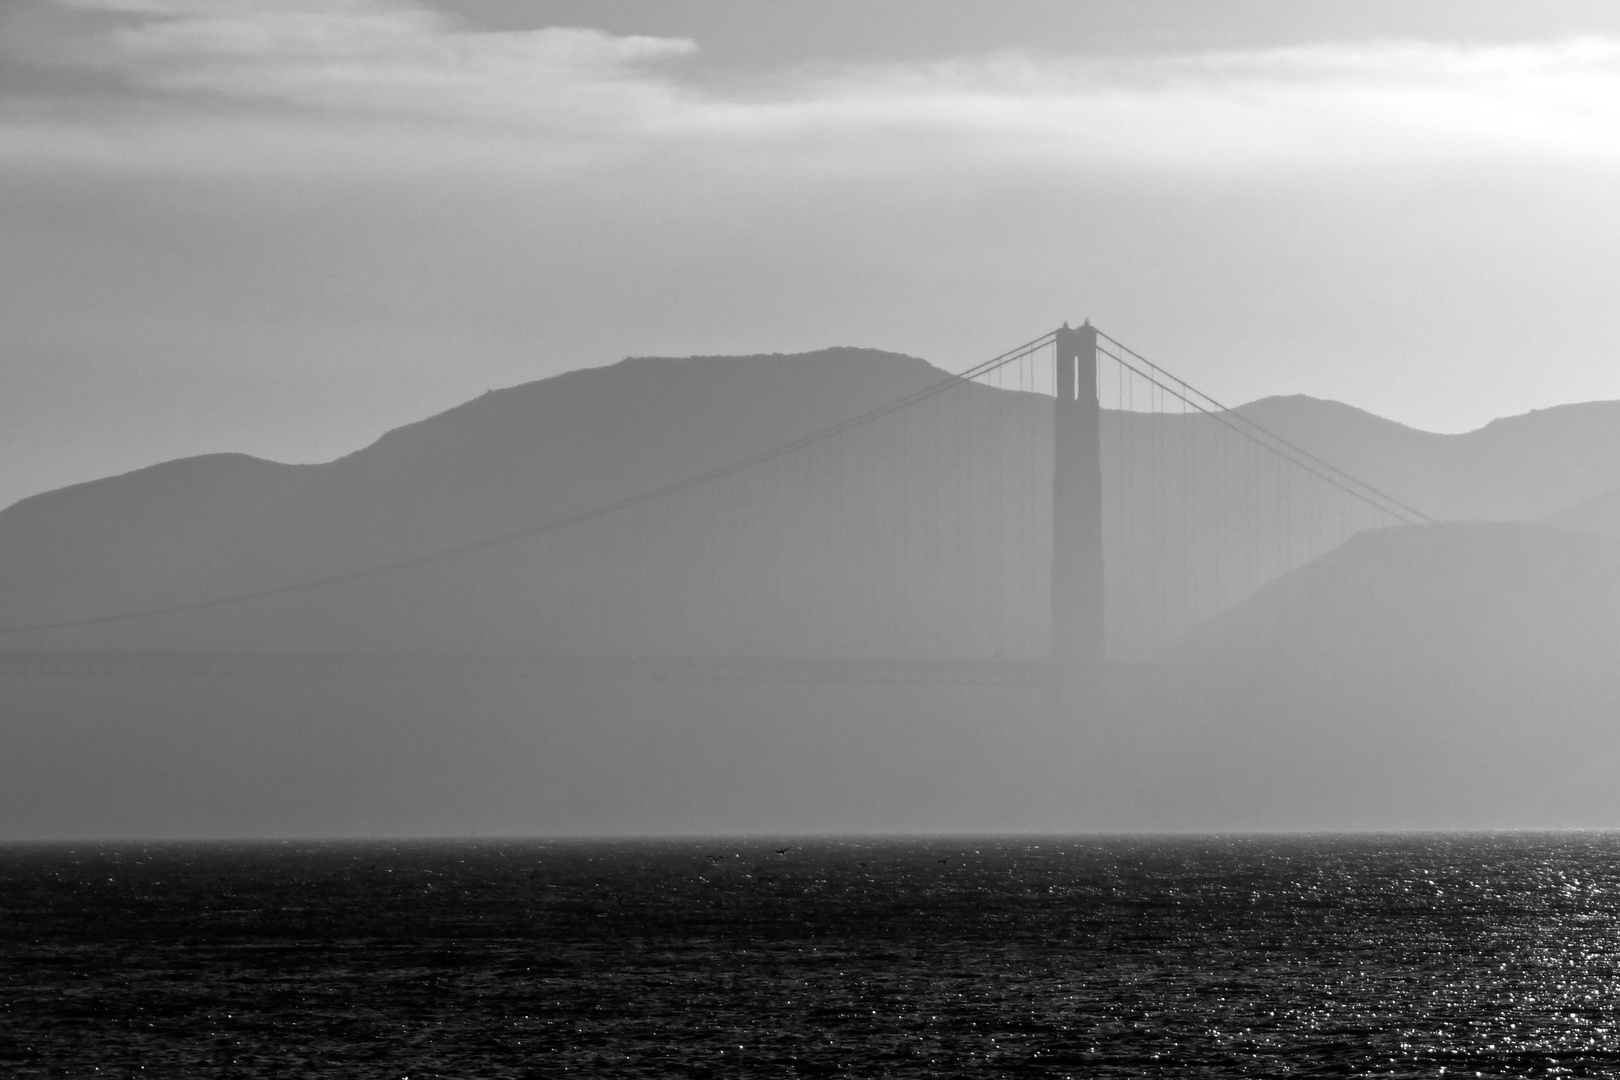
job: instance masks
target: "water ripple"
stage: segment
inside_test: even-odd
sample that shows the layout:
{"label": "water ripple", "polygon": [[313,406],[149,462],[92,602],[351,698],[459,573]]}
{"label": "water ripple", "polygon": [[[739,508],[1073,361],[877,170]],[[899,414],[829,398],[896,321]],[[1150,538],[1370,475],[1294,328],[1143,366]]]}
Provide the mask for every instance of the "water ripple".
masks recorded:
{"label": "water ripple", "polygon": [[102,1074],[483,1077],[961,1076],[1102,1077],[1392,1076],[1620,1076],[1620,836],[1579,834],[1507,836],[710,842],[40,846],[0,848],[0,1072],[18,1077]]}

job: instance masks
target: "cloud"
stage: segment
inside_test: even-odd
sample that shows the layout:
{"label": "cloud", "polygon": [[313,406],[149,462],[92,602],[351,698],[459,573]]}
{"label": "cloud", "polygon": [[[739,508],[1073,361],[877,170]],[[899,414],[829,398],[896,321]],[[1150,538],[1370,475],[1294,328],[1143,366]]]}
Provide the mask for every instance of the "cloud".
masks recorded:
{"label": "cloud", "polygon": [[133,83],[149,88],[325,109],[471,121],[527,120],[536,124],[579,123],[635,111],[664,96],[657,82],[632,72],[635,63],[690,53],[696,46],[686,39],[614,36],[593,29],[549,28],[522,32],[476,33],[459,29],[443,16],[422,8],[377,0],[325,0],[321,3],[172,2],[161,3],[163,17],[113,31],[104,43],[104,62],[122,67]]}
{"label": "cloud", "polygon": [[587,27],[477,32],[410,0],[35,0],[34,9],[52,11],[54,68],[115,81],[118,91],[68,110],[38,97],[0,102],[0,160],[167,169],[319,170],[440,169],[505,173],[619,167],[636,159],[695,169],[980,173],[1033,162],[1088,169],[1250,174],[1273,170],[1370,168],[1497,159],[1620,164],[1620,43],[1599,39],[1471,48],[1430,43],[1355,43],[1116,60],[1011,52],[930,63],[846,65],[832,61],[705,90],[682,65],[702,63],[697,42],[680,38],[614,35]]}
{"label": "cloud", "polygon": [[582,147],[610,151],[646,121],[671,110],[676,88],[644,65],[689,54],[696,46],[687,39],[611,35],[594,29],[553,27],[521,32],[474,32],[421,5],[385,0],[53,0],[33,7],[53,17],[26,24],[34,40],[0,42],[14,56],[26,51],[52,58],[56,74],[76,71],[85,81],[114,79],[118,91],[88,104],[81,94],[57,103],[24,93],[0,103],[0,158],[19,162],[42,156],[100,165],[118,161],[141,168],[292,169],[394,168],[409,162],[481,167],[498,151],[503,164],[554,165]]}
{"label": "cloud", "polygon": [[757,120],[849,129],[929,129],[1030,156],[1137,166],[1227,170],[1287,166],[1317,167],[1515,155],[1620,161],[1620,42],[1587,40],[1472,49],[1426,43],[1329,44],[1285,49],[1108,60],[1010,54],[917,68],[890,67],[829,73]]}

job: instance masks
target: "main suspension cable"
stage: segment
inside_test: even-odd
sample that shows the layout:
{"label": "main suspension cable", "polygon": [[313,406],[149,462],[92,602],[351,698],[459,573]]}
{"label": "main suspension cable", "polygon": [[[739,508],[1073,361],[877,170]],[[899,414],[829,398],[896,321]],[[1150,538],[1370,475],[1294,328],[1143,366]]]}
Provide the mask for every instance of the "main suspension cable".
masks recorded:
{"label": "main suspension cable", "polygon": [[[1152,385],[1170,393],[1254,443],[1357,499],[1408,524],[1435,524],[1435,519],[1404,502],[1328,463],[1293,443],[1168,373],[1118,341],[1099,331],[1098,337],[1114,346],[1119,352],[1112,359]],[[1256,436],[1254,431],[1306,460],[1294,460]],[[1194,396],[1185,396],[1171,384],[1179,383]],[[1128,355],[1143,367],[1137,367],[1124,357]]]}
{"label": "main suspension cable", "polygon": [[0,628],[0,637],[84,627],[205,610],[349,583],[496,548],[615,514],[756,467],[863,426],[952,389],[962,387],[1049,344],[1056,334],[1049,332],[957,374],[948,375],[924,387],[837,424],[735,462],[590,509],[489,537],[386,563],[292,583],[236,593],[221,597],[101,615]]}

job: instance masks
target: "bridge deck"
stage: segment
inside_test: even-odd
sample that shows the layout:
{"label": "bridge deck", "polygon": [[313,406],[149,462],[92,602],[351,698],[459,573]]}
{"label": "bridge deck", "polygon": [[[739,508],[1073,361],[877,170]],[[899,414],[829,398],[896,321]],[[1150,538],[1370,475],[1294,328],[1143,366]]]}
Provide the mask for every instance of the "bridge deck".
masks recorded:
{"label": "bridge deck", "polygon": [[[160,676],[165,677],[246,676],[386,678],[479,677],[527,677],[576,681],[659,681],[1043,686],[1051,682],[1051,666],[1045,662],[743,657],[733,658],[382,653],[55,651],[0,651],[0,677]],[[1138,665],[1108,664],[1100,674],[1108,685],[1133,683]]]}

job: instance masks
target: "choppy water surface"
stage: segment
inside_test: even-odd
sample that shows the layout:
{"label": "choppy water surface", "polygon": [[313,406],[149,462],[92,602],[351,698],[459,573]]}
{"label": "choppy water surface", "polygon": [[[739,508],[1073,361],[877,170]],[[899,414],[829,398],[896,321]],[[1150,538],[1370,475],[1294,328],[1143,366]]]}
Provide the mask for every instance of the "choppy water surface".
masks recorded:
{"label": "choppy water surface", "polygon": [[1026,1076],[1525,1075],[1620,1076],[1620,836],[712,842],[13,847],[0,852],[0,1075],[88,1075],[369,1077],[686,1076]]}

